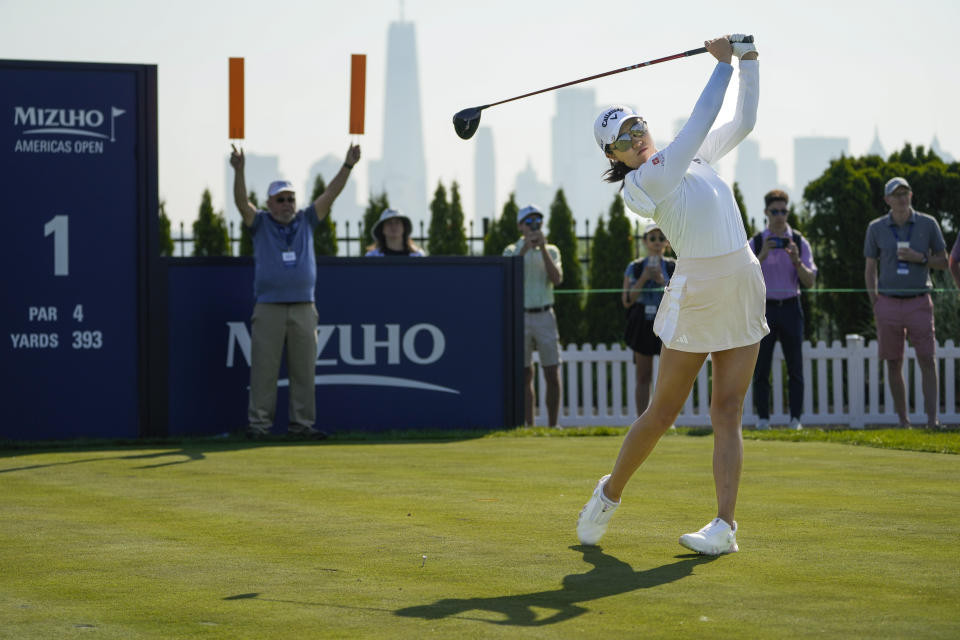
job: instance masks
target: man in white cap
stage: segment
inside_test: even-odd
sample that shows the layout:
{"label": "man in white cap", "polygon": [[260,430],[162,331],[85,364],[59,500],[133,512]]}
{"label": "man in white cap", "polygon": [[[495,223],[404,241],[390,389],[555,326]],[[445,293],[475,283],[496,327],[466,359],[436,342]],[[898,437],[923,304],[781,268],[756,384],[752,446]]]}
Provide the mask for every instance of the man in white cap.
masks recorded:
{"label": "man in white cap", "polygon": [[327,435],[313,427],[316,417],[314,380],[317,345],[317,313],[314,301],[316,281],[316,260],[313,242],[313,229],[329,214],[332,204],[344,187],[351,171],[360,158],[360,147],[351,144],[342,167],[315,201],[298,210],[293,185],[286,180],[277,180],[268,185],[266,209],[258,211],[248,199],[244,173],[245,155],[234,147],[230,161],[235,171],[234,190],[235,203],[252,235],[255,261],[254,290],[255,303],[251,325],[251,373],[247,435],[251,440],[269,435],[275,416],[278,376],[285,344],[289,379],[289,435],[316,439]]}
{"label": "man in white cap", "polygon": [[864,247],[866,288],[875,314],[879,358],[887,362],[887,375],[894,407],[901,426],[910,426],[902,367],[904,352],[904,334],[908,337],[915,351],[920,371],[928,427],[938,428],[938,383],[935,350],[936,344],[929,272],[932,268],[947,269],[946,247],[940,227],[934,217],[912,209],[912,190],[905,178],[896,177],[886,182],[883,199],[890,208],[889,213],[872,221],[868,226]]}
{"label": "man in white cap", "polygon": [[559,348],[557,324],[553,308],[553,287],[562,283],[562,269],[559,249],[555,245],[547,244],[542,230],[543,214],[535,205],[528,205],[519,210],[517,218],[521,238],[504,249],[503,255],[522,257],[524,261],[524,312],[525,420],[528,425],[533,425],[534,388],[533,383],[532,353],[535,348],[538,352],[546,383],[546,401],[549,425],[557,427],[560,403]]}

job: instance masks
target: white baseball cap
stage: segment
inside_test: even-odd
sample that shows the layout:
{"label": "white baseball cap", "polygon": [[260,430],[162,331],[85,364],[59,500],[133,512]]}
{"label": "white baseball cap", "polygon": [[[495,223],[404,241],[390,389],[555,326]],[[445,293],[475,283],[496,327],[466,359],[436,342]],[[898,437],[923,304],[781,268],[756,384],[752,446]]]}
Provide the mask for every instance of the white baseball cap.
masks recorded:
{"label": "white baseball cap", "polygon": [[279,193],[287,191],[290,192],[296,192],[291,182],[284,180],[277,180],[270,183],[267,193],[268,197],[271,197]]}
{"label": "white baseball cap", "polygon": [[886,182],[884,190],[885,196],[889,196],[898,188],[902,186],[912,191],[912,190],[908,182],[902,177],[895,177]]}
{"label": "white baseball cap", "polygon": [[517,218],[517,222],[520,223],[526,218],[531,215],[538,215],[542,218],[544,217],[543,214],[537,206],[531,204],[522,208],[518,211]]}
{"label": "white baseball cap", "polygon": [[624,120],[632,118],[642,119],[643,118],[630,107],[625,105],[614,105],[604,109],[597,117],[594,124],[594,131],[595,139],[601,150],[605,150],[606,146],[614,142],[619,135],[621,125]]}

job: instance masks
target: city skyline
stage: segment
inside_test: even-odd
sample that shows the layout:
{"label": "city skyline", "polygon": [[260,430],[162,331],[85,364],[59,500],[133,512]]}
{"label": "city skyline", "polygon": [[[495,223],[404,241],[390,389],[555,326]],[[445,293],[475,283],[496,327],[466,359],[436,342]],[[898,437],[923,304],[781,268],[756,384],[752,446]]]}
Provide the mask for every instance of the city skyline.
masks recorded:
{"label": "city skyline", "polygon": [[[953,66],[951,27],[960,17],[960,5],[942,0],[918,0],[906,11],[895,1],[832,3],[813,0],[800,8],[747,0],[732,7],[699,0],[647,10],[642,23],[658,25],[652,30],[573,1],[487,2],[481,10],[455,7],[437,0],[406,0],[402,20],[416,25],[426,191],[458,181],[464,204],[475,202],[475,140],[461,141],[451,129],[453,112],[699,46],[704,38],[737,30],[754,33],[761,54],[761,96],[758,123],[750,139],[758,143],[761,156],[775,161],[782,184],[794,179],[794,137],[847,137],[850,154],[860,155],[870,148],[876,132],[888,153],[909,144],[938,147],[945,157],[960,150],[960,123],[952,112],[960,93]],[[221,177],[229,144],[227,136],[227,58],[240,55],[246,60],[246,152],[278,158],[278,173],[300,186],[314,163],[328,155],[342,158],[352,138],[347,134],[350,54],[367,53],[366,135],[358,137],[364,156],[351,178],[361,205],[370,191],[369,161],[381,155],[387,138],[404,132],[384,131],[388,25],[399,18],[400,4],[393,0],[359,0],[356,10],[342,11],[333,3],[279,0],[270,6],[241,6],[221,0],[198,3],[170,0],[162,6],[137,0],[93,0],[86,2],[1,0],[5,18],[0,25],[5,59],[146,63],[158,65],[159,161],[160,194],[174,223],[194,220],[203,189],[210,188],[216,208],[226,210],[231,195]],[[597,105],[628,102],[641,109],[659,146],[667,143],[672,123],[689,113],[714,63],[704,55],[594,80],[576,87],[595,92]],[[552,132],[556,96],[552,92],[484,110],[482,126],[490,128],[495,154],[494,199],[498,213],[521,172],[529,167],[542,183],[553,183]],[[569,139],[592,144],[592,118],[567,126]],[[730,154],[718,167],[725,179],[733,180],[737,154]],[[730,118],[736,89],[734,79],[719,119]]]}

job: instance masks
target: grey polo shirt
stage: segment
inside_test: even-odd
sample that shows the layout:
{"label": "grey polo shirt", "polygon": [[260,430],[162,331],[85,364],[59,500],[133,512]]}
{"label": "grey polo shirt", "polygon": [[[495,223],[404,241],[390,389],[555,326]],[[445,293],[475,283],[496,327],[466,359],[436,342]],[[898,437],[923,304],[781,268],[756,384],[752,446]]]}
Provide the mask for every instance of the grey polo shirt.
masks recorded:
{"label": "grey polo shirt", "polygon": [[899,226],[894,222],[890,212],[872,221],[868,226],[864,246],[864,257],[878,259],[878,293],[896,297],[912,297],[932,288],[928,265],[907,261],[908,270],[906,274],[898,274],[897,241],[909,241],[910,248],[928,255],[945,250],[945,242],[940,228],[935,218],[927,214],[913,210],[905,225]]}

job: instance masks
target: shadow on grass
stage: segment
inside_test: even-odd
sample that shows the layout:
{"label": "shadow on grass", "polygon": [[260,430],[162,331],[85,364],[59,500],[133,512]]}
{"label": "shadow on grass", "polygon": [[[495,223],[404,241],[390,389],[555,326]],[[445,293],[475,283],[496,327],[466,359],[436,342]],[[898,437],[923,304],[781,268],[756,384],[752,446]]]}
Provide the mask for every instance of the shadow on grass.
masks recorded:
{"label": "shadow on grass", "polygon": [[[524,626],[543,626],[568,620],[588,612],[588,608],[579,605],[586,602],[641,589],[651,588],[670,583],[691,575],[696,566],[712,561],[716,558],[691,554],[676,556],[679,561],[644,571],[636,571],[628,564],[593,546],[570,546],[573,550],[583,553],[583,559],[595,567],[585,574],[571,574],[564,578],[560,589],[507,596],[458,599],[442,599],[432,604],[409,607],[397,610],[395,615],[432,620],[456,616],[501,625]],[[461,614],[471,611],[484,611],[504,616],[501,620],[468,617]],[[546,618],[538,618],[537,609],[556,612]]]}

